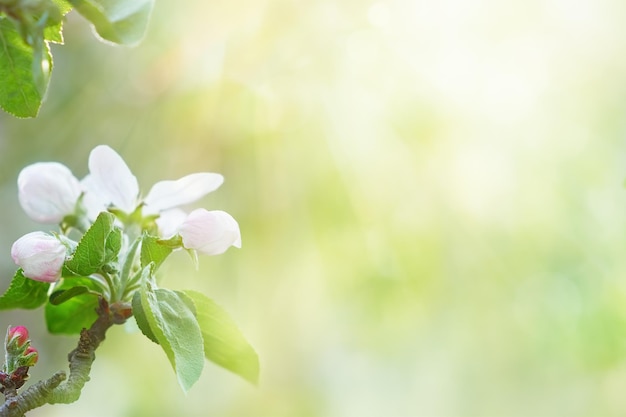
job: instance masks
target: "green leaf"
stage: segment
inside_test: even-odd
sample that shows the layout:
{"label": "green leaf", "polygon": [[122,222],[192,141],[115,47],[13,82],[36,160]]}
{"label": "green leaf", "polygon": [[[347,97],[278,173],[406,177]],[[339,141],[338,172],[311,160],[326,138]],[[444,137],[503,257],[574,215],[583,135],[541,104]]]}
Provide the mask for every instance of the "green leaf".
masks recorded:
{"label": "green leaf", "polygon": [[5,293],[0,298],[0,310],[14,309],[18,308],[25,309],[34,309],[44,304],[47,299],[47,294],[50,284],[45,282],[37,281],[24,277],[22,269],[18,269]]}
{"label": "green leaf", "polygon": [[140,256],[142,269],[144,268],[152,262],[155,264],[155,269],[171,254],[172,250],[170,247],[159,243],[159,238],[145,234],[142,239],[141,253]]}
{"label": "green leaf", "polygon": [[111,213],[105,212],[101,212],[94,223],[82,237],[72,257],[65,264],[66,268],[77,275],[87,276],[99,271],[103,265],[112,260],[117,254],[121,245],[121,232],[117,231],[114,225],[115,217]]}
{"label": "green leaf", "polygon": [[[64,42],[62,31],[63,22],[60,18],[58,22],[51,22],[44,29],[44,38],[45,40],[59,44],[63,44]],[[52,0],[58,9],[61,16],[65,16],[72,8],[72,5],[68,1],[64,0]]]}
{"label": "green leaf", "polygon": [[[34,63],[34,53],[33,48],[25,43],[14,24],[7,19],[0,16],[0,105],[5,111],[18,117],[35,117],[39,110],[43,96],[38,86],[38,81],[33,73]],[[49,65],[51,62],[50,55],[46,53]]]}
{"label": "green leaf", "polygon": [[204,342],[204,351],[206,358],[244,378],[252,383],[257,385],[259,374],[259,362],[257,354],[244,337],[236,325],[227,313],[211,299],[203,294],[195,291],[185,290],[185,294],[192,299],[195,305],[197,319],[201,329]]}
{"label": "green leaf", "polygon": [[[97,318],[96,309],[98,305],[98,297],[89,292],[74,296],[58,306],[48,302],[45,307],[45,316],[47,327],[49,332],[55,334],[78,334],[84,328],[89,328]],[[78,287],[84,287],[95,292],[99,291],[98,287],[94,282],[87,278],[81,277],[66,278],[58,288],[58,291],[74,291],[73,288]]]}
{"label": "green leaf", "polygon": [[146,31],[153,5],[153,0],[69,0],[78,12],[91,22],[98,35],[104,39],[114,43],[126,45],[135,45],[142,39]]}
{"label": "green leaf", "polygon": [[163,349],[176,373],[180,385],[185,393],[199,378],[204,364],[202,335],[193,311],[188,306],[188,302],[183,299],[184,295],[167,289],[152,289],[152,284],[148,281],[140,290],[139,299],[145,318],[154,337]]}
{"label": "green leaf", "polygon": [[133,296],[132,303],[133,315],[139,328],[145,336],[155,343],[159,345],[159,342],[154,334],[151,329],[147,319],[146,314],[141,303],[141,296],[139,291],[136,291]]}
{"label": "green leaf", "polygon": [[75,286],[71,288],[66,290],[57,290],[52,293],[49,298],[49,302],[53,305],[59,305],[71,299],[72,298],[82,294],[87,293],[90,291],[88,287],[84,286]]}
{"label": "green leaf", "polygon": [[104,262],[106,263],[111,262],[116,260],[121,248],[122,244],[122,230],[116,227],[111,230],[111,232],[107,237],[105,243],[105,251]]}

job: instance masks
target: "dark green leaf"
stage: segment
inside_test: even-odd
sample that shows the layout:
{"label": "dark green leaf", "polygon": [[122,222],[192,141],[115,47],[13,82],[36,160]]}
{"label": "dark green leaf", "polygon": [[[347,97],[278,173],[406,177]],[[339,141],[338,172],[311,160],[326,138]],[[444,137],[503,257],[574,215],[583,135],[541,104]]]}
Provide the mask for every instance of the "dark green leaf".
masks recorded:
{"label": "dark green leaf", "polygon": [[199,379],[204,363],[202,334],[193,312],[188,306],[179,293],[165,289],[152,289],[151,282],[147,282],[140,291],[140,303],[152,333],[166,354],[177,375],[180,386],[186,392]]}
{"label": "dark green leaf", "polygon": [[[114,224],[115,218],[111,213],[105,212],[101,212],[94,223],[83,236],[78,245],[73,255],[65,264],[66,268],[78,275],[87,276],[99,271],[105,263],[111,260],[112,255],[111,252],[116,246],[116,242],[119,237],[118,232],[114,232],[115,228]],[[117,247],[118,252],[120,247]]]}
{"label": "dark green leaf", "polygon": [[197,319],[201,329],[204,342],[204,352],[207,359],[239,375],[254,384],[258,383],[259,371],[259,362],[257,354],[244,337],[236,325],[227,313],[211,299],[199,292],[187,290],[183,292],[192,299],[195,305]]}
{"label": "dark green leaf", "polygon": [[32,47],[26,44],[12,22],[5,18],[0,18],[0,105],[5,111],[18,117],[35,117],[39,110],[43,95],[39,89],[33,72],[34,64],[34,52]]}
{"label": "dark green leaf", "polygon": [[98,35],[104,39],[118,44],[129,45],[137,44],[144,36],[148,23],[153,4],[153,0],[69,0],[78,12],[91,22]]}
{"label": "dark green leaf", "polygon": [[72,298],[90,291],[86,286],[75,286],[71,288],[66,290],[56,290],[50,295],[49,300],[52,305],[59,305],[71,299]]}
{"label": "dark green leaf", "polygon": [[[96,309],[98,305],[98,297],[90,293],[84,293],[70,299],[59,305],[54,305],[48,302],[45,307],[45,316],[47,327],[49,332],[55,334],[78,334],[84,328],[89,328],[97,318]],[[59,292],[62,290],[69,291],[73,288],[83,286],[96,292],[100,289],[94,282],[87,278],[72,277],[64,280],[62,284],[58,287]]]}
{"label": "dark green leaf", "polygon": [[50,284],[45,282],[36,281],[25,277],[21,268],[19,269],[13,278],[10,285],[7,290],[0,298],[0,310],[14,309],[18,308],[25,309],[34,309],[44,304],[47,299],[47,294]]}
{"label": "dark green leaf", "polygon": [[158,237],[147,235],[143,235],[140,258],[142,268],[144,268],[153,261],[155,265],[155,269],[159,267],[162,262],[171,254],[172,250],[170,247],[160,244]]}

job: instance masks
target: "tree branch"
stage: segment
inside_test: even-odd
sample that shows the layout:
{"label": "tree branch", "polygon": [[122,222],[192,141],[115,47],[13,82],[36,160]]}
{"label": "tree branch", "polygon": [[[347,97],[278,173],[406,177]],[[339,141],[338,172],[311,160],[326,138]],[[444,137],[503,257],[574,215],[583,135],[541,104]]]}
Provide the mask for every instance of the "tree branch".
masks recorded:
{"label": "tree branch", "polygon": [[72,403],[78,399],[85,384],[88,380],[92,364],[95,359],[95,351],[105,338],[106,331],[113,325],[122,323],[133,313],[127,305],[115,304],[110,307],[106,300],[99,298],[99,305],[96,311],[99,316],[89,329],[82,329],[77,347],[68,356],[70,374],[66,382],[62,384],[66,377],[65,372],[59,371],[47,380],[43,380],[33,385],[21,394],[17,394],[17,388],[9,386],[4,388],[5,402],[0,408],[0,417],[22,417],[28,411],[46,404],[65,403]]}

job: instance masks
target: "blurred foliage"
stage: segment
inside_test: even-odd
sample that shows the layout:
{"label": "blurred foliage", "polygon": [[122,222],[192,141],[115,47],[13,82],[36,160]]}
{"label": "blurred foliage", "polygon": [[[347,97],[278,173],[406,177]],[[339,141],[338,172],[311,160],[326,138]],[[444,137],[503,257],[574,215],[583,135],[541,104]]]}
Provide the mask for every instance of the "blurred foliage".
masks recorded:
{"label": "blurred foliage", "polygon": [[[55,49],[55,70],[46,104],[36,120],[17,120],[0,115],[0,191],[7,220],[0,225],[0,264],[7,283],[15,271],[8,253],[13,240],[35,228],[19,210],[14,182],[21,167],[37,160],[61,160],[82,177],[86,155],[95,144],[108,143],[120,152],[144,185],[198,171],[222,172],[227,182],[200,205],[230,212],[241,224],[243,248],[201,261],[198,273],[183,252],[171,268],[189,270],[166,284],[170,287],[199,289],[226,307],[259,354],[262,379],[256,389],[216,367],[206,369],[199,383],[183,398],[157,346],[146,346],[141,335],[114,328],[102,347],[82,399],[74,405],[42,409],[38,415],[199,416],[476,416],[622,416],[626,411],[625,304],[626,192],[625,112],[626,68],[624,25],[626,6],[615,0],[420,2],[406,0],[321,2],[269,0],[223,4],[218,2],[156,3],[147,38],[134,49],[115,48],[95,41],[86,24],[69,13],[64,47]],[[58,368],[73,340],[46,335],[39,311],[3,314],[3,323],[41,327],[30,335],[39,346],[47,344],[32,378]]]}
{"label": "blurred foliage", "polygon": [[62,19],[73,8],[90,22],[94,31],[101,40],[127,46],[135,45],[142,39],[146,31],[154,0],[0,0],[0,76],[3,81],[0,85],[0,108],[17,117],[36,117],[46,94],[54,62],[49,47],[50,43],[63,44],[63,30]]}

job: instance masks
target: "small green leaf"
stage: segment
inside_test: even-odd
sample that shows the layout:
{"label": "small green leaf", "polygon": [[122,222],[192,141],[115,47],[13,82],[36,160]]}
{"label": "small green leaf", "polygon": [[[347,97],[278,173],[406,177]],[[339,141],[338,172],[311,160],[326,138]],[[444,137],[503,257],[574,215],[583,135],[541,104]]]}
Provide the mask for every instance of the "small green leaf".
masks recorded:
{"label": "small green leaf", "polygon": [[145,234],[142,239],[141,253],[140,256],[142,269],[144,268],[152,262],[155,264],[155,269],[159,267],[162,262],[171,254],[172,250],[170,247],[159,243],[159,238]]}
{"label": "small green leaf", "polygon": [[104,264],[112,260],[115,249],[119,250],[118,238],[121,243],[121,236],[119,232],[114,232],[115,228],[114,224],[115,218],[111,213],[105,212],[101,212],[94,223],[82,237],[73,255],[65,264],[66,268],[77,275],[86,276],[90,275],[100,270]]}
{"label": "small green leaf", "polygon": [[44,304],[48,298],[47,294],[50,284],[45,282],[37,281],[24,277],[22,269],[18,269],[5,293],[0,298],[0,310],[14,309],[18,308],[25,309],[34,309]]}
{"label": "small green leaf", "polygon": [[6,18],[0,17],[0,105],[5,111],[18,117],[35,117],[39,110],[43,95],[39,90],[33,71],[34,65],[34,53],[33,48],[25,43],[14,24]]}
{"label": "small green leaf", "polygon": [[[45,316],[47,327],[49,332],[55,334],[78,334],[84,328],[89,328],[97,318],[96,309],[98,305],[98,297],[94,296],[91,292],[87,292],[80,295],[75,296],[59,305],[54,305],[48,302],[45,307]],[[94,292],[98,292],[99,288],[94,282],[87,278],[75,277],[64,279],[57,291],[72,291],[72,288],[79,287],[85,287]]]}
{"label": "small green leaf", "polygon": [[59,305],[67,301],[76,296],[81,295],[90,291],[88,287],[84,286],[75,286],[71,288],[66,290],[57,290],[52,293],[49,298],[49,302],[53,305]]}
{"label": "small green leaf", "polygon": [[142,39],[146,31],[153,5],[153,0],[69,0],[72,4],[81,15],[91,22],[98,35],[104,39],[114,43],[126,45],[135,45]]}
{"label": "small green leaf", "polygon": [[227,313],[211,299],[203,294],[195,291],[187,290],[183,292],[192,299],[195,305],[197,319],[201,329],[204,342],[204,351],[206,358],[246,379],[252,383],[257,385],[259,374],[259,362],[257,354],[244,337],[236,325]]}
{"label": "small green leaf", "polygon": [[149,281],[140,289],[140,304],[152,334],[163,349],[176,373],[180,386],[186,393],[200,376],[204,364],[203,349],[203,342],[200,328],[192,310],[188,307],[187,302],[181,298],[181,294],[165,289],[153,289]]}

